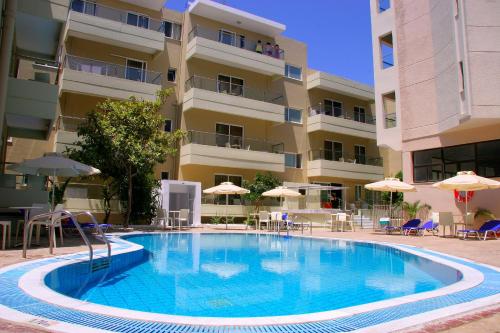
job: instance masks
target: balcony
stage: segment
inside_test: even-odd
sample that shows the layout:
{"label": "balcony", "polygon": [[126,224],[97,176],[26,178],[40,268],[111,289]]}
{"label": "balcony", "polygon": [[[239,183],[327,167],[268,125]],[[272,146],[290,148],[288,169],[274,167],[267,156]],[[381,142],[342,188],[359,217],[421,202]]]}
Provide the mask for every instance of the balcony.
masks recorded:
{"label": "balcony", "polygon": [[74,37],[117,46],[151,54],[155,54],[164,50],[164,27],[163,22],[152,19],[146,15],[138,13],[125,11],[110,7],[105,6],[88,1],[74,0],[71,5],[71,9],[69,17],[68,35]]}
{"label": "balcony", "polygon": [[241,36],[229,33],[224,33],[199,26],[195,26],[189,34],[186,58],[197,58],[262,74],[272,76],[276,75],[280,76],[284,75],[285,64],[284,57],[284,50],[269,45],[270,49],[266,49],[266,41],[262,41],[262,49],[263,53],[256,53],[257,42]]}
{"label": "balcony", "polygon": [[185,82],[185,92],[183,102],[183,111],[186,112],[198,109],[263,120],[280,123],[284,121],[284,107],[282,103],[283,95],[270,93],[266,91],[212,79],[194,76]]}
{"label": "balcony", "polygon": [[383,166],[383,161],[381,157],[371,157],[363,155],[355,156],[327,150],[311,150],[309,153],[309,159],[307,171],[308,177],[330,177],[363,180],[373,181],[380,180],[384,174],[382,164]]}
{"label": "balcony", "polygon": [[344,110],[336,110],[321,104],[316,105],[309,108],[309,118],[307,124],[307,132],[310,133],[317,131],[324,131],[337,133],[376,140],[376,132],[375,119],[370,114],[355,112],[348,112]]}
{"label": "balcony", "polygon": [[193,131],[189,131],[187,136],[180,151],[180,166],[197,165],[212,166],[280,172],[285,172],[284,162],[283,143],[278,144],[260,140],[227,135],[222,134]]}
{"label": "balcony", "polygon": [[319,89],[332,92],[366,101],[374,101],[374,92],[372,87],[358,82],[323,72],[316,71],[307,76],[307,90],[315,89]]}
{"label": "balcony", "polygon": [[56,131],[54,148],[57,153],[63,153],[66,149],[67,146],[72,146],[78,139],[77,131],[79,126],[85,121],[85,118],[70,116],[65,116],[59,115],[56,125]]}
{"label": "balcony", "polygon": [[161,88],[162,77],[161,73],[143,70],[138,68],[129,67],[97,60],[67,55],[65,61],[62,81],[61,92],[68,92],[108,98],[121,99],[126,99],[133,96],[147,100],[155,100],[157,91]]}
{"label": "balcony", "polygon": [[[42,64],[22,59],[18,62],[20,67],[19,74],[15,77],[9,77],[7,83],[7,89],[6,112],[5,116],[8,135],[13,137],[39,139],[45,140],[49,137],[56,115],[58,100],[57,71],[57,66]],[[29,73],[26,75],[21,75],[21,73]]]}

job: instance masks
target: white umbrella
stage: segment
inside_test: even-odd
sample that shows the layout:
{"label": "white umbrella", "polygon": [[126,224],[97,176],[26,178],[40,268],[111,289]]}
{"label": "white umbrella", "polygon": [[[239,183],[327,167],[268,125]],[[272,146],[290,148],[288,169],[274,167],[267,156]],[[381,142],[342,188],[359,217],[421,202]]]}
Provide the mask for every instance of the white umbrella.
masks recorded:
{"label": "white umbrella", "polygon": [[301,195],[300,193],[294,190],[288,188],[284,186],[279,186],[273,189],[262,193],[262,196],[275,197],[279,197],[280,199],[280,208],[282,204],[281,200],[285,197],[300,197]]}
{"label": "white umbrella", "polygon": [[250,191],[244,188],[235,185],[231,182],[224,182],[216,186],[203,190],[203,193],[209,194],[222,195],[226,195],[226,229],[228,228],[227,221],[228,194],[229,195],[234,194],[246,194],[250,192]]}
{"label": "white umbrella", "polygon": [[467,191],[473,191],[489,189],[496,189],[500,188],[500,182],[490,179],[478,176],[472,171],[459,171],[456,176],[447,179],[437,183],[433,184],[433,188],[434,187],[445,190],[466,191],[465,202],[465,216],[467,216],[468,210],[468,202]]}
{"label": "white umbrella", "polygon": [[389,218],[393,217],[392,216],[392,192],[412,192],[416,191],[415,186],[406,183],[397,178],[385,178],[384,180],[372,183],[366,184],[364,187],[369,190],[375,191],[390,192],[390,203]]}
{"label": "white umbrella", "polygon": [[100,173],[100,170],[82,163],[73,160],[56,153],[46,153],[43,157],[27,160],[17,164],[9,166],[8,169],[14,171],[25,174],[53,176],[52,201],[52,207],[54,207],[55,177],[58,176],[68,177],[81,176],[88,176]]}

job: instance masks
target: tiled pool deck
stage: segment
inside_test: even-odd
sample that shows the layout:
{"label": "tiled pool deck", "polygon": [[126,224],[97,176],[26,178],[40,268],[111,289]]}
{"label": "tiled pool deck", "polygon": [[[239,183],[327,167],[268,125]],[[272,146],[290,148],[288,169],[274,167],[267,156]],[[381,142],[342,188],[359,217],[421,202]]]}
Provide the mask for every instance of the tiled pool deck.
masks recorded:
{"label": "tiled pool deck", "polygon": [[[119,317],[119,311],[96,312],[91,305],[71,309],[72,302],[68,302],[67,306],[55,305],[53,297],[48,301],[39,299],[40,295],[33,296],[26,286],[35,281],[30,281],[27,273],[36,270],[43,270],[48,265],[52,266],[85,259],[86,254],[77,254],[32,261],[0,269],[0,318],[33,324],[56,331],[78,332],[103,331],[134,332],[281,332],[314,332],[387,331],[399,329],[431,320],[499,303],[500,299],[500,274],[498,268],[479,264],[471,261],[407,245],[397,245],[400,249],[419,253],[425,256],[432,256],[439,260],[445,260],[476,273],[471,276],[478,280],[461,290],[455,290],[443,295],[438,295],[425,299],[408,299],[405,303],[359,312],[347,312],[332,319],[287,324],[280,320],[274,324],[248,325],[200,325],[193,319],[193,324],[183,323],[174,324],[159,320],[143,320]],[[129,243],[118,240],[112,252],[126,251],[130,249]]]}

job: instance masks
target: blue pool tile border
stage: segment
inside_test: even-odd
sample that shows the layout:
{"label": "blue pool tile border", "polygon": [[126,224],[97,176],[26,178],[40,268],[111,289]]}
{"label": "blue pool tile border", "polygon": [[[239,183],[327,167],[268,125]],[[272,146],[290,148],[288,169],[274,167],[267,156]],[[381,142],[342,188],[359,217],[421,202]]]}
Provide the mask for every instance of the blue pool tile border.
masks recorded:
{"label": "blue pool tile border", "polygon": [[[443,295],[350,315],[334,319],[303,323],[244,326],[231,325],[227,326],[208,326],[193,324],[180,324],[150,321],[117,317],[112,315],[100,314],[58,306],[46,301],[31,296],[20,287],[19,282],[22,276],[33,270],[47,265],[76,260],[85,261],[88,256],[82,253],[33,261],[23,264],[5,268],[0,271],[0,305],[17,311],[23,314],[38,317],[51,323],[55,322],[76,325],[93,329],[117,332],[144,333],[185,332],[196,333],[200,332],[209,333],[235,332],[244,333],[257,333],[286,332],[290,333],[309,332],[319,333],[342,332],[348,332],[367,329],[385,324],[438,310],[443,310],[449,307],[468,304],[473,301],[486,300],[490,297],[500,297],[500,272],[496,268],[440,253],[407,245],[396,245],[400,248],[440,258],[474,269],[482,273],[484,278],[482,282],[471,288]],[[113,252],[120,251],[126,251],[132,244],[117,237],[111,237],[113,244]],[[97,257],[105,255],[105,251],[96,251]],[[408,325],[415,325],[420,323],[409,320]],[[113,257],[113,261],[120,263],[118,257]],[[45,327],[51,329],[55,327]]]}

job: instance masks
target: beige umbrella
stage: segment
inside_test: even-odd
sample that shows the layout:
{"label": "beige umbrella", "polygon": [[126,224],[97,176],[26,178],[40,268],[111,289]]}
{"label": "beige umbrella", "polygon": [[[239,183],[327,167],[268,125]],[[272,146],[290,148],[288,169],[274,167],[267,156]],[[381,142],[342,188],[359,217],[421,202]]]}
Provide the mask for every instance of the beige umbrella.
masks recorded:
{"label": "beige umbrella", "polygon": [[[447,190],[466,191],[464,192],[490,189],[496,189],[500,188],[500,182],[490,179],[478,176],[472,171],[459,171],[456,176],[447,179],[437,183],[432,186],[440,189]],[[468,210],[468,199],[466,194],[465,201],[465,216],[467,216]]]}
{"label": "beige umbrella", "polygon": [[209,194],[220,195],[226,195],[226,229],[228,228],[227,221],[228,194],[229,195],[234,194],[246,194],[250,192],[250,191],[244,188],[235,185],[231,182],[224,182],[216,186],[203,190],[203,193]]}
{"label": "beige umbrella", "polygon": [[391,193],[390,198],[390,207],[389,214],[391,219],[392,215],[392,192],[412,192],[416,191],[415,186],[406,183],[397,178],[385,178],[384,180],[372,183],[367,184],[364,186],[366,189],[374,191],[389,192]]}
{"label": "beige umbrella", "polygon": [[282,198],[287,197],[300,197],[301,195],[300,193],[294,190],[288,188],[284,186],[279,186],[273,189],[262,193],[262,196],[273,197],[279,197],[280,199],[280,208],[282,204],[281,202]]}
{"label": "beige umbrella", "polygon": [[9,166],[8,169],[19,172],[24,174],[52,176],[54,185],[52,188],[52,206],[54,209],[55,203],[54,204],[55,187],[55,177],[58,176],[70,177],[79,176],[87,176],[99,174],[100,170],[93,167],[73,160],[65,157],[57,153],[45,153],[43,157],[27,160],[17,164]]}

